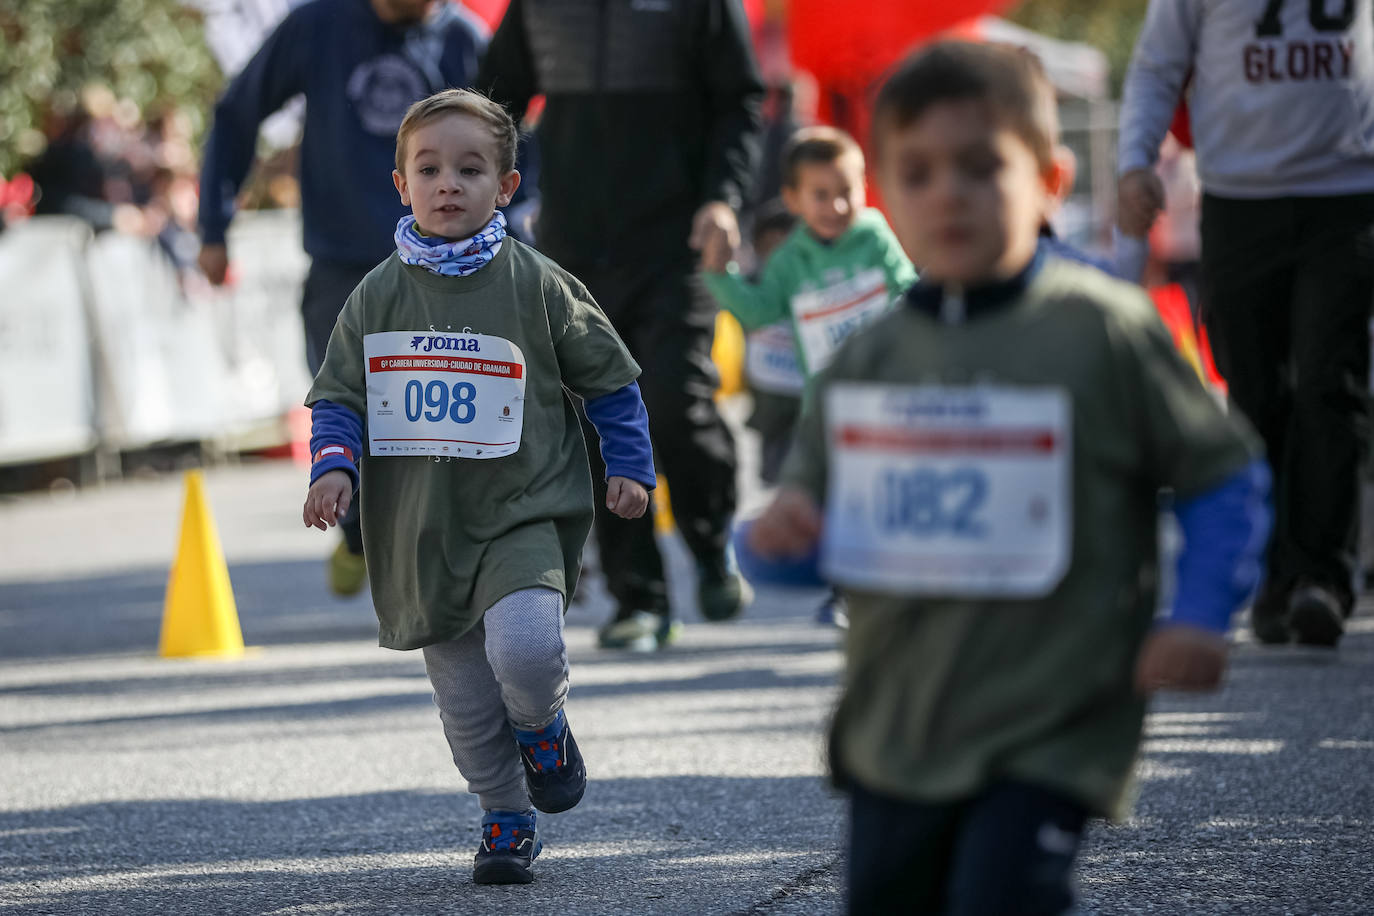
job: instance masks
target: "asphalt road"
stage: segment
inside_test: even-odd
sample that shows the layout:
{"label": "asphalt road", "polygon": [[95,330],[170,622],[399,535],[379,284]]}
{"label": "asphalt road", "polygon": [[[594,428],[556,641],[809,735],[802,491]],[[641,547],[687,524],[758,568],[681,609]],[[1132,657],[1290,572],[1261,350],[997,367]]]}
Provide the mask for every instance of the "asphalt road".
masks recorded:
{"label": "asphalt road", "polygon": [[[323,559],[333,539],[299,527],[302,474],[284,463],[212,470],[206,484],[230,566],[244,637],[255,650],[237,662],[161,660],[153,654],[182,499],[178,477],[161,477],[74,493],[38,494],[0,500],[0,911],[39,914],[307,914],[556,912],[562,914],[803,914],[839,912],[842,900],[844,807],[822,781],[821,736],[841,662],[836,632],[811,623],[817,593],[765,593],[741,622],[709,626],[693,610],[685,556],[672,544],[675,598],[689,624],[681,645],[654,657],[632,657],[595,650],[592,633],[609,608],[595,580],[568,618],[574,688],[567,708],[593,780],[579,808],[540,820],[546,847],[529,888],[478,888],[469,882],[480,812],[449,761],[418,654],[378,649],[368,600],[336,601],[323,589]],[[1138,813],[1124,826],[1094,825],[1080,861],[1083,909],[1103,913],[1366,913],[1374,911],[1374,617],[1366,607],[1337,654],[1261,649],[1239,639],[1225,690],[1199,698],[1163,697],[1156,703],[1141,764]]]}

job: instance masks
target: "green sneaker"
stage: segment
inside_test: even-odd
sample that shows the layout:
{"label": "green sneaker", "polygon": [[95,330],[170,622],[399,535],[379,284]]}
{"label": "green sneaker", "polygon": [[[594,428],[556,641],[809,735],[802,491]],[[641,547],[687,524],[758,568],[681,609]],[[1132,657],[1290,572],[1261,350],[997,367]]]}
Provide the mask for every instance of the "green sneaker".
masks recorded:
{"label": "green sneaker", "polygon": [[598,645],[604,649],[619,649],[634,652],[648,653],[657,651],[676,641],[683,629],[681,622],[673,619],[668,615],[639,610],[626,618],[613,619],[598,631]]}
{"label": "green sneaker", "polygon": [[367,581],[367,569],[364,555],[351,552],[345,542],[340,541],[328,562],[328,581],[330,589],[338,596],[345,597],[357,595],[363,588]]}

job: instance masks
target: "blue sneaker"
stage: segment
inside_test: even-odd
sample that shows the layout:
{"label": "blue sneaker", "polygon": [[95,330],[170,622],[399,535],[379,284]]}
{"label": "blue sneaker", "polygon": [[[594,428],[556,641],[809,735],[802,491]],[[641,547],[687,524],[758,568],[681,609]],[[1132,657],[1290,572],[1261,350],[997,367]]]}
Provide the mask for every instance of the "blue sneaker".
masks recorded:
{"label": "blue sneaker", "polygon": [[532,862],[543,848],[536,831],[536,814],[532,809],[524,812],[497,810],[486,812],[482,820],[483,836],[474,859],[473,881],[477,884],[527,884],[533,881]]}
{"label": "blue sneaker", "polygon": [[816,624],[843,630],[848,630],[847,602],[838,592],[833,592],[817,610],[816,617]]}
{"label": "blue sneaker", "polygon": [[564,712],[560,709],[553,721],[542,728],[533,730],[513,729],[525,768],[526,784],[533,804],[538,810],[548,813],[558,813],[573,808],[582,798],[586,787],[586,773],[584,761],[570,731]]}

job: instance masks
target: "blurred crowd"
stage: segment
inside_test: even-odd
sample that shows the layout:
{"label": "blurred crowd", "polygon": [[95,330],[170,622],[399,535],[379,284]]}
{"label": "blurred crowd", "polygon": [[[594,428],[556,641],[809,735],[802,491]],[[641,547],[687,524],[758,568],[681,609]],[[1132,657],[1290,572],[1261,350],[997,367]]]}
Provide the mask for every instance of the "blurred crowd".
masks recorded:
{"label": "blurred crowd", "polygon": [[[146,111],[133,101],[118,97],[104,84],[91,83],[78,94],[54,97],[49,103],[43,124],[44,148],[13,176],[0,176],[0,230],[32,216],[63,215],[81,218],[96,232],[110,231],[153,239],[179,269],[194,269],[199,245],[196,229],[199,190],[198,156],[191,113],[175,106]],[[286,149],[266,158],[240,200],[246,208],[289,207],[299,203],[294,149]]]}

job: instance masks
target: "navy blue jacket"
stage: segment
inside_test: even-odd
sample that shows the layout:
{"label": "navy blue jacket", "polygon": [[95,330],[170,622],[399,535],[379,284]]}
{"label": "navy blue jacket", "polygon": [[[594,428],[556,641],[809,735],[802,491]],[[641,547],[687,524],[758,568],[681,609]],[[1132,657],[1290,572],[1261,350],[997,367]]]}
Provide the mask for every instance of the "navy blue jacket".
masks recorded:
{"label": "navy blue jacket", "polygon": [[306,109],[300,155],[304,248],[313,258],[356,265],[374,265],[391,254],[396,221],[406,213],[392,182],[396,131],[409,104],[444,88],[470,86],[486,41],[477,24],[446,3],[426,22],[403,29],[380,21],[369,0],[311,0],[292,10],[228,87],[217,104],[201,173],[200,230],[205,243],[222,243],[234,206],[234,199],[254,160],[259,124],[296,94],[306,95]]}

